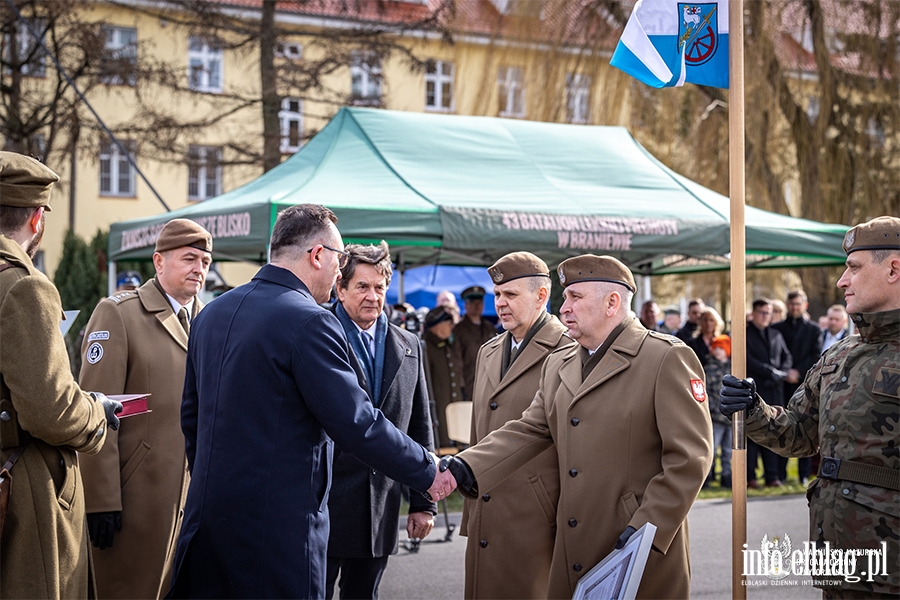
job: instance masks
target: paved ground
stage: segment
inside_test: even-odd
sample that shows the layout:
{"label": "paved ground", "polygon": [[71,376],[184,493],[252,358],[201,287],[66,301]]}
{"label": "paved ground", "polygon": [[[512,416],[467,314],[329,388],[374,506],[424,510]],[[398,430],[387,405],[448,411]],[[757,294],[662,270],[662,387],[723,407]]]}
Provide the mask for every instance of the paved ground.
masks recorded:
{"label": "paved ground", "polygon": [[[390,559],[380,590],[381,600],[458,599],[463,597],[465,540],[454,533],[451,541],[445,543],[423,542],[418,553],[411,553],[401,548],[400,553]],[[689,516],[692,563],[692,598],[724,599],[731,597],[731,507],[730,500],[706,500],[696,502]],[[797,550],[807,538],[807,505],[804,495],[750,499],[748,506],[748,548],[759,549],[762,537],[788,534]],[[775,599],[787,600],[821,598],[821,592],[809,585],[809,579],[790,575],[777,585],[766,577],[752,577],[751,582],[757,584],[748,588],[748,598],[752,600]],[[439,516],[430,539],[440,539],[446,532],[443,516]],[[451,523],[459,524],[460,514],[450,514]],[[405,516],[401,521],[401,539],[405,539]]]}

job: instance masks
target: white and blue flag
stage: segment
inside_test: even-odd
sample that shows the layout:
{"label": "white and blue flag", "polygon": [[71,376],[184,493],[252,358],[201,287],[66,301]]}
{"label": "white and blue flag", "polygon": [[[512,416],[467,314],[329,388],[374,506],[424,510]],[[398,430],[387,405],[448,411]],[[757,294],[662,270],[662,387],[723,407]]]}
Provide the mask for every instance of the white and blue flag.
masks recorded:
{"label": "white and blue flag", "polygon": [[612,57],[610,64],[654,88],[681,86],[686,82],[722,88],[729,87],[728,0],[693,3],[674,0],[637,0],[634,8]]}

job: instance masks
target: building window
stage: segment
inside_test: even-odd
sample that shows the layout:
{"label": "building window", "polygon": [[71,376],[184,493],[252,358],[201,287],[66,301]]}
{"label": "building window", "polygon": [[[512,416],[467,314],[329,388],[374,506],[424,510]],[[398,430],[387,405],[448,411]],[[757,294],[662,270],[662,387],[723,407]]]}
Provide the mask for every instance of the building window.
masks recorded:
{"label": "building window", "polygon": [[188,200],[202,200],[216,196],[221,193],[221,166],[222,152],[220,147],[210,146],[200,146],[190,145],[188,155],[189,178],[188,185]]}
{"label": "building window", "polygon": [[438,111],[451,111],[453,103],[454,63],[445,61],[428,61],[426,68],[425,80],[426,90],[426,109]]}
{"label": "building window", "polygon": [[[101,143],[100,150],[100,194],[106,196],[122,196],[131,197],[135,196],[135,170],[127,155],[123,154],[119,146],[108,139]],[[134,155],[135,145],[134,141],[125,140],[121,142],[130,156]]]}
{"label": "building window", "polygon": [[351,65],[351,104],[359,106],[381,106],[382,100],[382,70],[380,57],[371,53],[355,53]]}
{"label": "building window", "polygon": [[189,43],[189,84],[191,90],[202,92],[217,93],[222,93],[222,72],[223,54],[221,49],[216,42],[197,37],[191,37]]}
{"label": "building window", "polygon": [[[11,69],[17,70],[23,75],[39,77],[45,76],[46,70],[46,54],[40,42],[44,39],[46,23],[44,19],[27,19],[12,28],[14,33],[5,35],[3,39],[5,51],[4,56],[5,61],[9,63]],[[36,32],[39,37],[35,37],[31,31]]]}
{"label": "building window", "polygon": [[302,144],[302,100],[295,98],[284,98],[282,101],[281,110],[279,116],[281,136],[280,149],[282,153],[293,153],[299,150]]}
{"label": "building window", "polygon": [[590,92],[592,80],[590,76],[579,74],[568,74],[566,78],[566,93],[567,113],[566,122],[571,123],[585,124],[590,122]]}
{"label": "building window", "polygon": [[282,43],[280,42],[275,44],[275,55],[280,58],[284,58],[292,60],[299,60],[302,56],[302,48],[300,43]]}
{"label": "building window", "polygon": [[137,29],[131,28],[104,26],[103,31],[105,38],[105,53],[101,60],[102,81],[107,84],[135,86],[136,82],[137,60]]}
{"label": "building window", "polygon": [[525,117],[525,95],[523,71],[522,68],[514,67],[500,67],[498,75],[499,117]]}

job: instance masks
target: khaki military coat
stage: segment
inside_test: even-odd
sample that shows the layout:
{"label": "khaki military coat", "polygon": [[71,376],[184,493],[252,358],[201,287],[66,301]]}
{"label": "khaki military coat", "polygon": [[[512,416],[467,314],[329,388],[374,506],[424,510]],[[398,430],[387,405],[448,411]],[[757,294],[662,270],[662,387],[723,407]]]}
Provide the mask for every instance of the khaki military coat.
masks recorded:
{"label": "khaki military coat", "polygon": [[[102,550],[92,547],[99,598],[155,598],[168,592],[171,580],[171,571],[188,481],[184,439],[180,424],[180,413],[188,338],[167,298],[151,279],[137,290],[119,293],[101,302],[96,308],[86,328],[82,351],[83,363],[80,379],[82,386],[109,394],[151,393],[148,403],[152,412],[123,419],[119,431],[111,434],[109,441],[100,453],[83,461],[87,512],[122,511],[122,530],[115,533],[112,547]],[[194,315],[200,309],[200,300],[194,299]]]}
{"label": "khaki military coat", "polygon": [[476,375],[476,365],[481,346],[492,338],[497,336],[498,332],[492,323],[486,319],[482,319],[479,324],[475,324],[465,314],[460,321],[454,327],[453,332],[456,342],[459,348],[462,361],[464,396],[464,400],[472,400]]}
{"label": "khaki military coat", "polygon": [[617,538],[629,525],[637,529],[649,522],[658,527],[639,592],[638,598],[689,598],[690,573],[687,516],[712,462],[712,429],[703,386],[703,370],[693,351],[675,337],[646,330],[635,318],[629,318],[629,323],[583,382],[580,346],[575,345],[555,351],[545,362],[539,392],[520,420],[512,421],[460,455],[471,467],[476,477],[479,494],[490,493],[503,480],[545,450],[556,446],[561,496],[557,507],[557,534],[550,576],[548,598],[570,598],[580,577],[614,549]]}
{"label": "khaki military coat", "polygon": [[436,447],[450,447],[452,443],[448,436],[445,413],[448,404],[463,400],[463,383],[462,360],[458,345],[453,335],[447,340],[441,339],[429,331],[424,335],[426,375],[429,379],[429,391],[435,412],[433,416],[437,422],[437,439],[435,443]]}
{"label": "khaki military coat", "polygon": [[75,452],[96,453],[107,438],[106,419],[102,406],[78,387],[70,370],[68,357],[59,327],[62,315],[61,297],[51,282],[37,270],[19,245],[0,234],[0,265],[11,265],[0,273],[0,466],[20,444],[28,440],[25,450],[11,470],[11,492],[8,516],[0,546],[0,598],[94,598],[82,482]]}
{"label": "khaki military coat", "polygon": [[[549,575],[556,531],[556,508],[559,497],[559,480],[556,447],[550,447],[477,499],[465,499],[460,535],[467,536],[465,590],[465,598],[546,598]],[[530,340],[501,379],[503,349],[511,335],[509,331],[483,345],[479,353],[475,383],[471,441],[475,444],[510,420],[518,419],[530,404],[539,386],[543,363],[552,351],[575,342],[564,335],[566,328],[553,316]]]}

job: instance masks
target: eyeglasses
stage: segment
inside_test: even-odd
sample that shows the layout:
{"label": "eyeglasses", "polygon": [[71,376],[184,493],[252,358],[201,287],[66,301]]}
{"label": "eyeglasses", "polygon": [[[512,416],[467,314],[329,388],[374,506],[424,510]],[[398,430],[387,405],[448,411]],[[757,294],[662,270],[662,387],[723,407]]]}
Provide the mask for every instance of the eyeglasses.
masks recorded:
{"label": "eyeglasses", "polygon": [[[323,248],[334,252],[339,254],[339,266],[342,270],[346,266],[348,262],[350,257],[350,253],[344,250],[335,249],[325,245],[322,245]],[[307,250],[308,254],[312,252],[314,248],[312,248]]]}

